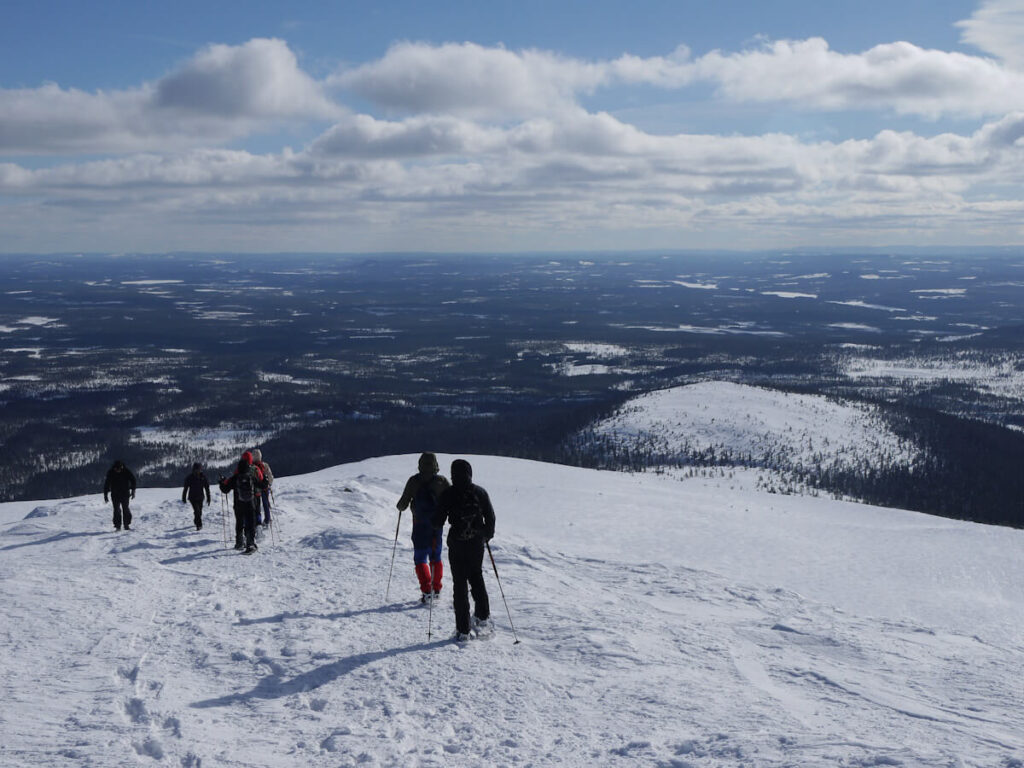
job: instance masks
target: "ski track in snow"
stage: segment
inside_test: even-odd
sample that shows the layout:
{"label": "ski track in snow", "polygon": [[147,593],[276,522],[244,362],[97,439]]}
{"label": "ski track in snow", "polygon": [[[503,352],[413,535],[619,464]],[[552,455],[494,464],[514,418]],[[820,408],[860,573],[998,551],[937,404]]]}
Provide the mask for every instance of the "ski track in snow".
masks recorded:
{"label": "ski track in snow", "polygon": [[[434,612],[419,604],[411,564],[408,514],[404,514],[389,601],[384,600],[399,494],[416,456],[372,460],[276,482],[277,538],[265,536],[255,557],[242,557],[224,547],[220,502],[206,511],[204,531],[196,532],[176,490],[140,489],[132,532],[109,531],[109,510],[98,497],[47,502],[48,515],[23,520],[25,505],[0,505],[0,571],[6,619],[0,634],[0,764],[7,766],[392,766],[790,766],[794,765],[1011,766],[1024,758],[1024,644],[998,621],[964,632],[954,606],[949,624],[858,612],[806,595],[799,579],[780,566],[772,583],[756,583],[711,561],[692,568],[688,538],[704,536],[690,520],[674,529],[663,524],[662,493],[712,519],[781,500],[749,491],[728,492],[708,483],[587,471],[508,459],[472,458],[476,480],[492,493],[499,522],[493,549],[520,644],[516,644],[498,586],[484,557],[496,635],[461,645],[454,643],[449,579]],[[981,557],[971,542],[991,540],[990,529],[964,524],[948,539],[961,560]],[[629,529],[650,527],[679,555],[650,557],[651,549]],[[813,509],[826,518],[880,512],[850,504],[818,501]],[[901,528],[933,531],[935,519],[895,512]],[[1016,628],[1024,627],[1024,598],[998,605]],[[1005,575],[974,562],[979,591]],[[778,556],[736,540],[739,557],[769,559]],[[1021,532],[999,530],[1001,547],[1021,549]],[[888,554],[860,553],[865,570]],[[868,578],[862,589],[882,589]]]}

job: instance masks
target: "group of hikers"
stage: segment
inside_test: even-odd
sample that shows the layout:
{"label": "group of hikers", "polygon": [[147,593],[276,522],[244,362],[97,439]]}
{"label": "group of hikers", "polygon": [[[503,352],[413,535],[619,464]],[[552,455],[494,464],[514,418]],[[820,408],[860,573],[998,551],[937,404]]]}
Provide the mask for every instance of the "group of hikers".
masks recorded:
{"label": "group of hikers", "polygon": [[[271,525],[271,488],[274,478],[269,464],[263,460],[260,449],[243,452],[233,474],[227,478],[220,476],[219,487],[223,494],[233,493],[233,508],[235,519],[235,549],[251,554],[257,550],[256,540],[258,529]],[[122,460],[116,460],[107,473],[103,491],[104,501],[113,503],[113,523],[115,530],[131,530],[130,500],[135,498],[137,481],[135,476]],[[202,514],[204,504],[212,504],[209,482],[200,463],[196,462],[184,480],[182,492],[182,503],[190,502],[193,510],[193,521],[197,531],[203,528]]]}
{"label": "group of hikers", "polygon": [[[410,507],[412,512],[413,560],[422,603],[440,599],[442,588],[442,535],[445,522],[449,525],[447,540],[456,624],[456,640],[463,641],[493,630],[487,591],[483,576],[483,555],[495,531],[495,514],[487,491],[472,482],[472,466],[460,458],[451,463],[451,483],[442,475],[435,453],[423,453],[418,459],[418,472],[409,478],[397,503],[400,528],[402,511]],[[222,494],[232,493],[235,522],[235,548],[249,554],[257,551],[257,531],[271,524],[271,488],[274,477],[259,448],[243,453],[231,477],[220,476],[218,484]],[[104,488],[104,502],[113,502],[113,522],[115,530],[131,530],[130,500],[135,498],[136,477],[122,460],[117,460],[107,473]],[[181,503],[191,502],[196,530],[201,530],[203,505],[211,503],[210,483],[198,461],[184,480]],[[474,602],[470,612],[470,594]]]}

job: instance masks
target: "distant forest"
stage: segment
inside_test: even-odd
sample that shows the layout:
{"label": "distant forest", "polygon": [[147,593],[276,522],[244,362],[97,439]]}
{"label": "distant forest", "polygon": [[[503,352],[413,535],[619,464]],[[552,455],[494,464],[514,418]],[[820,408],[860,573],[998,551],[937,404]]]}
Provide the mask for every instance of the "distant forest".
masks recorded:
{"label": "distant forest", "polygon": [[801,487],[815,488],[839,498],[849,498],[880,506],[900,508],[954,519],[1024,528],[1024,433],[980,421],[962,418],[923,408],[878,404],[887,423],[896,434],[917,444],[920,454],[910,467],[884,456],[842,471],[817,465],[795,467],[782,458],[761,460],[720,450],[693,451],[683,454],[668,454],[652,440],[647,446],[624,445],[587,429],[563,443],[561,461],[588,467],[639,472],[662,466],[683,467],[723,467],[740,466],[773,470],[778,478],[767,486],[768,491],[786,494],[798,492]]}
{"label": "distant forest", "polygon": [[[553,400],[483,416],[457,417],[444,413],[397,407],[375,419],[360,419],[284,432],[262,445],[278,476],[294,475],[374,456],[435,450],[450,453],[501,455],[594,468],[641,472],[665,466],[702,468],[740,466],[773,470],[775,479],[764,487],[769,491],[786,494],[809,487],[835,496],[957,519],[1024,528],[1024,432],[914,406],[878,404],[891,430],[918,445],[919,455],[911,467],[883,456],[843,470],[814,465],[793,467],[784,457],[755,458],[719,450],[669,454],[653,441],[640,447],[622,444],[589,430],[591,424],[610,415],[628,397],[622,392],[603,399],[592,398],[570,403]],[[72,425],[50,424],[27,429],[13,436],[24,449],[10,456],[4,472],[31,476],[18,492],[21,498],[53,498],[99,491],[107,469],[120,454],[130,455],[135,465],[158,465],[167,452],[181,449],[176,446],[130,444],[128,430],[96,431],[83,446],[81,431]],[[145,486],[174,486],[181,482],[187,467],[176,453],[167,467],[139,476]],[[48,447],[61,442],[78,444],[79,455],[61,457],[47,452]],[[209,466],[211,477],[228,467]],[[194,455],[202,459],[201,445]]]}
{"label": "distant forest", "polygon": [[[378,456],[424,451],[500,455],[583,466],[639,471],[665,466],[764,466],[766,491],[823,493],[980,522],[1024,526],[1024,434],[1011,428],[1024,426],[1024,294],[1022,254],[1014,250],[953,259],[869,252],[842,256],[820,253],[589,255],[585,258],[532,255],[245,255],[206,254],[33,256],[0,258],[0,406],[0,502],[101,493],[104,475],[116,457],[130,463],[143,486],[176,486],[195,460],[206,464],[210,477],[227,471],[243,448],[260,446],[280,477]],[[640,393],[714,379],[877,403],[896,432],[918,444],[920,457],[911,468],[885,455],[851,469],[793,465],[783,455],[673,454],[663,446],[616,445],[586,430]]]}
{"label": "distant forest", "polygon": [[[511,403],[486,415],[457,416],[446,411],[394,406],[371,418],[353,418],[320,426],[301,426],[259,443],[276,476],[296,475],[377,456],[430,451],[505,456],[555,462],[565,461],[564,438],[608,414],[626,397],[618,392],[604,400],[590,398],[568,401],[553,399],[529,404]],[[130,429],[102,429],[85,432],[73,425],[52,423],[23,428],[9,438],[23,446],[0,471],[0,491],[10,495],[16,486],[18,498],[45,499],[100,492],[106,472],[116,458],[124,458],[139,475],[139,483],[148,486],[175,486],[181,483],[193,459],[203,462],[211,479],[231,466],[209,458],[200,444],[185,455],[180,445],[132,442]],[[236,423],[260,433],[262,424],[238,419]],[[52,445],[76,445],[75,451],[63,454],[52,450]],[[3,479],[9,477],[19,478],[18,485]],[[152,468],[139,473],[140,466]]]}

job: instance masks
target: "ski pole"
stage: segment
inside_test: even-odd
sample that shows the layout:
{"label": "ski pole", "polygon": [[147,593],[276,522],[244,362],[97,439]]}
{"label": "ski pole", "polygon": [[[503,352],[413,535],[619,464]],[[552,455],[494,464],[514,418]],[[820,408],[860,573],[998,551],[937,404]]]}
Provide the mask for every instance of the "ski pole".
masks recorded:
{"label": "ski pole", "polygon": [[277,513],[276,510],[273,519],[268,523],[268,527],[270,531],[272,543],[275,547],[279,542],[279,538],[276,533]]}
{"label": "ski pole", "polygon": [[227,528],[227,518],[226,499],[226,495],[222,493],[221,497],[222,501],[222,524],[224,545],[226,549],[228,545]]}
{"label": "ski pole", "polygon": [[385,603],[388,599],[390,586],[390,582],[392,577],[394,561],[397,548],[397,542],[399,533],[402,510],[399,510],[398,519],[396,526],[396,530],[391,561],[391,565],[389,569],[389,574],[385,597]]}
{"label": "ski pole", "polygon": [[507,601],[505,597],[494,558],[488,540],[485,544],[488,552],[503,601],[505,605],[515,640],[514,644],[519,644],[520,642],[517,635],[508,605]]}
{"label": "ski pole", "polygon": [[272,488],[267,489],[270,493],[269,498],[271,502],[271,507],[274,511],[270,526],[272,534],[272,536],[279,540],[280,537],[276,534],[280,533],[277,529],[280,520],[279,515],[279,509],[276,504],[276,500]]}
{"label": "ski pole", "polygon": [[432,612],[434,600],[434,596],[432,593],[429,599],[428,618],[428,642],[432,636]]}

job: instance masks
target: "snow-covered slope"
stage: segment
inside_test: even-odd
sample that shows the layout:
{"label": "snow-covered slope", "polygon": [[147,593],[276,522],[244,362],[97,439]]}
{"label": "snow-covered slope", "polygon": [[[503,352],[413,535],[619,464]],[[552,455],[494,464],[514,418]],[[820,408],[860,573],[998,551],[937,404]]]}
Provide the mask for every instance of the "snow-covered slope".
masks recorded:
{"label": "snow-covered slope", "polygon": [[619,474],[490,457],[471,458],[476,480],[490,491],[499,519],[494,551],[519,645],[491,571],[487,575],[498,632],[493,639],[455,645],[447,579],[445,600],[432,614],[415,600],[407,514],[403,520],[390,601],[384,599],[396,519],[395,502],[416,456],[377,459],[277,481],[278,537],[249,558],[224,549],[218,505],[197,534],[176,489],[141,489],[132,533],[113,533],[101,497],[0,506],[0,594],[5,612],[0,641],[0,766],[491,766],[495,765],[776,766],[1011,766],[1024,761],[1024,533],[835,501],[759,494],[741,481]]}
{"label": "snow-covered slope", "polygon": [[595,424],[591,432],[611,439],[616,446],[651,451],[657,456],[697,453],[713,449],[718,457],[728,453],[734,460],[749,456],[757,465],[788,469],[800,467],[851,468],[863,463],[877,464],[881,459],[898,464],[911,464],[916,449],[891,431],[873,408],[863,404],[839,403],[817,395],[802,395],[716,380],[647,393],[630,400],[611,417]]}

